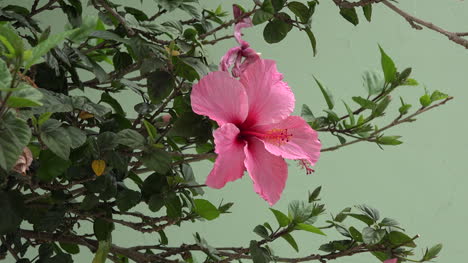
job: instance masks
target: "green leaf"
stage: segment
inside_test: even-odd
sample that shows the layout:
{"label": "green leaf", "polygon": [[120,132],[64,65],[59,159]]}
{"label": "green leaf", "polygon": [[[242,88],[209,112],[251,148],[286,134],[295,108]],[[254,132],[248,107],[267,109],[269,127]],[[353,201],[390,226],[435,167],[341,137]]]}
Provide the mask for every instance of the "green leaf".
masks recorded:
{"label": "green leaf", "polygon": [[291,12],[293,12],[303,23],[307,23],[310,17],[309,9],[305,4],[295,1],[291,2],[289,2],[287,6]]}
{"label": "green leaf", "polygon": [[321,190],[322,187],[320,186],[318,187],[311,193],[309,193],[308,202],[310,203],[315,202],[321,200],[319,199],[318,198],[320,194]]}
{"label": "green leaf", "polygon": [[94,208],[95,206],[99,204],[99,198],[98,198],[93,194],[91,193],[86,195],[81,203],[80,208],[81,209],[86,210],[90,210]]}
{"label": "green leaf", "polygon": [[429,94],[424,94],[426,95],[421,96],[419,100],[421,105],[424,107],[427,107],[428,106],[432,103],[431,96],[427,95]]}
{"label": "green leaf", "polygon": [[314,226],[308,224],[302,223],[298,223],[295,228],[296,229],[302,230],[326,236],[326,234],[324,233],[318,228]]}
{"label": "green leaf", "polygon": [[141,196],[140,192],[128,189],[125,189],[117,193],[116,199],[116,203],[119,210],[124,212],[127,211],[138,204],[141,200]]}
{"label": "green leaf", "polygon": [[108,104],[112,107],[115,112],[116,113],[121,115],[125,117],[126,113],[123,109],[119,102],[108,93],[107,92],[103,92],[105,93],[102,93],[100,101]]}
{"label": "green leaf", "polygon": [[443,244],[438,244],[434,246],[427,250],[426,251],[423,258],[423,261],[428,261],[433,259],[437,257],[437,256],[440,252],[443,246],[441,245]]}
{"label": "green leaf", "polygon": [[354,7],[352,8],[340,8],[340,12],[341,16],[347,20],[349,22],[355,26],[359,23],[359,20],[355,9]]}
{"label": "green leaf", "polygon": [[352,225],[349,229],[349,232],[353,239],[358,242],[363,242],[362,234],[354,227]]}
{"label": "green leaf", "polygon": [[270,209],[273,213],[278,222],[279,226],[282,227],[286,226],[290,223],[290,219],[283,213],[277,210],[270,208]]}
{"label": "green leaf", "polygon": [[389,218],[384,218],[379,225],[381,226],[394,227],[399,225],[399,224],[396,220]]}
{"label": "green leaf", "polygon": [[363,76],[363,80],[364,86],[367,89],[369,96],[375,95],[381,93],[384,88],[385,82],[385,81],[384,77],[382,73],[378,71],[366,71]]}
{"label": "green leaf", "polygon": [[61,248],[67,252],[71,254],[78,254],[80,251],[79,246],[76,244],[69,243],[59,242]]}
{"label": "green leaf", "polygon": [[399,145],[403,143],[402,141],[398,140],[402,136],[381,136],[376,139],[376,141],[378,144],[387,145]]}
{"label": "green leaf", "polygon": [[356,121],[355,120],[354,114],[350,107],[346,104],[347,103],[343,101],[344,104],[349,116],[350,122],[351,125],[355,125]]}
{"label": "green leaf", "polygon": [[292,26],[282,20],[278,19],[275,18],[269,22],[268,23],[265,27],[263,33],[264,38],[266,42],[270,44],[277,43],[284,39],[292,28]]}
{"label": "green leaf", "polygon": [[306,104],[303,104],[302,107],[301,113],[301,117],[307,122],[312,122],[316,119],[311,110]]}
{"label": "green leaf", "polygon": [[202,199],[193,199],[195,206],[194,208],[196,213],[202,217],[208,220],[212,220],[218,217],[219,217],[220,213],[218,209],[210,202],[206,200]]}
{"label": "green leaf", "polygon": [[111,234],[114,229],[114,225],[113,223],[101,218],[96,218],[94,221],[93,226],[93,230],[97,240],[99,241],[103,241],[108,240],[111,236]]}
{"label": "green leaf", "polygon": [[144,137],[141,134],[134,130],[130,129],[124,129],[117,134],[117,143],[120,144],[127,146],[133,149],[138,149],[143,147],[146,141]]}
{"label": "green leaf", "polygon": [[255,12],[253,17],[252,20],[253,25],[257,25],[265,22],[269,20],[273,17],[273,13],[270,13],[265,11],[261,9],[260,9]]}
{"label": "green leaf", "polygon": [[301,201],[293,201],[288,205],[288,210],[289,218],[293,220],[294,222],[298,223],[302,223],[304,222],[312,216],[313,207],[308,203]]}
{"label": "green leaf", "polygon": [[152,149],[144,151],[141,160],[146,167],[155,171],[161,174],[163,174],[167,172],[171,167],[171,161],[172,163],[171,157],[168,152],[165,151],[160,149],[154,148],[152,148]]}
{"label": "green leaf", "polygon": [[184,0],[155,0],[156,3],[160,5],[165,9],[170,12],[176,9],[180,6],[180,4],[184,2]]}
{"label": "green leaf", "polygon": [[362,234],[363,242],[369,245],[373,245],[377,244],[382,240],[386,233],[386,231],[382,229],[380,229],[376,230],[370,227],[366,227],[362,230]]}
{"label": "green leaf", "polygon": [[395,80],[397,71],[394,63],[392,59],[387,55],[383,49],[379,46],[379,48],[381,55],[381,63],[382,69],[384,73],[385,81],[388,83],[390,83]]}
{"label": "green leaf", "polygon": [[42,150],[39,157],[40,165],[37,173],[37,177],[41,180],[46,182],[50,182],[55,178],[65,173],[72,163],[68,160],[64,160],[49,150]]}
{"label": "green leaf", "polygon": [[404,103],[403,99],[400,96],[400,98],[402,105],[399,109],[400,114],[402,115],[407,114],[409,110],[412,106],[413,105]]}
{"label": "green leaf", "polygon": [[68,160],[70,152],[70,149],[72,145],[72,141],[70,137],[68,132],[62,127],[60,122],[54,119],[49,119],[40,126],[41,133],[40,134],[40,138],[48,148],[58,156],[63,159]]}
{"label": "green leaf", "polygon": [[150,138],[154,140],[157,136],[157,131],[155,127],[149,122],[143,119],[143,123],[149,136],[150,136]]}
{"label": "green leaf", "polygon": [[333,97],[330,91],[320,83],[318,79],[314,77],[314,79],[319,87],[324,97],[328,107],[331,111],[334,107],[334,102]]}
{"label": "green leaf", "polygon": [[297,244],[295,240],[292,236],[292,235],[288,233],[281,236],[281,237],[287,241],[291,246],[292,247],[293,247],[296,252],[299,252],[299,249]]}
{"label": "green leaf", "polygon": [[314,57],[317,53],[317,51],[316,44],[317,46],[316,39],[313,33],[309,27],[306,27],[304,30],[306,33],[308,37],[312,47],[313,51],[313,52]]}
{"label": "green leaf", "polygon": [[12,79],[10,72],[4,60],[0,59],[0,91],[5,90],[10,88],[10,84]]}
{"label": "green leaf", "polygon": [[29,143],[31,136],[31,131],[28,125],[24,120],[16,118],[13,114],[7,113],[3,120],[0,120],[0,167],[6,171],[9,171],[15,164],[22,152],[24,147]]}
{"label": "green leaf", "polygon": [[127,44],[131,44],[130,40],[126,39],[125,39],[114,33],[109,31],[102,30],[98,30],[93,32],[88,36],[91,37],[98,38],[106,40],[111,40]]}
{"label": "green leaf", "polygon": [[100,240],[98,244],[98,250],[97,250],[92,262],[93,263],[105,263],[110,250],[112,245],[111,240],[111,238],[106,239],[108,240]]}
{"label": "green leaf", "polygon": [[280,11],[283,7],[286,1],[287,0],[271,0],[271,2],[273,6],[275,12],[276,12]]}
{"label": "green leaf", "polygon": [[250,249],[250,254],[252,258],[253,263],[266,263],[270,262],[271,259],[270,254],[266,249],[259,246],[257,242],[258,241],[253,240],[250,242],[249,251]]}
{"label": "green leaf", "polygon": [[370,217],[366,215],[357,214],[351,213],[349,213],[348,216],[350,216],[361,221],[362,222],[363,222],[370,226],[371,225],[375,223],[375,221]]}
{"label": "green leaf", "polygon": [[391,97],[389,96],[385,96],[374,108],[372,114],[374,116],[383,116],[386,109],[390,103],[391,101]]}
{"label": "green leaf", "polygon": [[4,24],[0,25],[0,41],[8,50],[10,54],[10,55],[14,56],[18,58],[22,58],[24,49],[22,38],[20,38],[16,32],[10,24]]}
{"label": "green leaf", "polygon": [[15,89],[7,101],[7,105],[12,108],[33,107],[37,106],[41,106],[43,105],[40,101],[42,98],[42,93],[35,88],[23,83],[21,83],[18,88]]}
{"label": "green leaf", "polygon": [[393,245],[411,247],[416,247],[416,245],[411,238],[404,233],[402,232],[397,231],[393,231],[388,234],[388,237],[390,241]]}
{"label": "green leaf", "polygon": [[148,94],[151,100],[154,104],[158,104],[165,98],[166,98],[175,87],[175,83],[173,78],[171,74],[165,71],[155,71],[149,75],[147,80],[148,88]]}
{"label": "green leaf", "polygon": [[372,12],[372,4],[368,4],[363,6],[362,7],[364,15],[368,22],[371,22]]}
{"label": "green leaf", "polygon": [[190,57],[183,57],[179,59],[185,64],[189,66],[194,69],[198,76],[197,80],[198,79],[199,79],[206,75],[210,72],[209,68],[205,65],[201,59]]}
{"label": "green leaf", "polygon": [[71,140],[71,148],[75,149],[83,145],[86,141],[86,133],[83,131],[75,127],[71,126],[70,126],[65,129],[67,132]]}
{"label": "green leaf", "polygon": [[7,191],[9,192],[0,191],[0,210],[2,211],[0,214],[0,235],[2,235],[15,231],[17,227],[19,227],[23,219],[23,216],[25,212],[25,208],[24,204],[23,197],[19,191]]}
{"label": "green leaf", "polygon": [[436,101],[445,99],[449,97],[448,95],[437,90],[433,92],[431,96],[431,101],[434,102]]}
{"label": "green leaf", "polygon": [[369,109],[374,109],[376,105],[375,103],[369,100],[365,99],[361,97],[352,97],[353,101],[360,105],[362,108]]}
{"label": "green leaf", "polygon": [[74,30],[70,30],[59,33],[48,37],[48,38],[41,42],[36,46],[32,48],[32,54],[31,58],[25,61],[25,70],[29,69],[29,67],[33,65],[39,59],[53,48],[56,46],[66,38],[73,34],[73,33],[77,32],[77,29],[72,29]]}
{"label": "green leaf", "polygon": [[265,239],[268,239],[269,238],[269,234],[268,231],[265,226],[261,225],[257,225],[254,229],[253,232],[257,234],[261,237]]}
{"label": "green leaf", "polygon": [[114,67],[116,71],[124,70],[125,69],[133,63],[133,60],[129,53],[123,52],[117,52],[113,57],[113,59],[112,59]]}
{"label": "green leaf", "polygon": [[343,222],[349,214],[349,212],[352,210],[350,209],[352,208],[349,207],[345,208],[339,213],[335,216],[334,221],[337,222]]}
{"label": "green leaf", "polygon": [[356,208],[360,210],[365,214],[374,220],[374,222],[378,221],[380,217],[380,214],[378,210],[374,208],[364,204],[362,205],[357,205]]}

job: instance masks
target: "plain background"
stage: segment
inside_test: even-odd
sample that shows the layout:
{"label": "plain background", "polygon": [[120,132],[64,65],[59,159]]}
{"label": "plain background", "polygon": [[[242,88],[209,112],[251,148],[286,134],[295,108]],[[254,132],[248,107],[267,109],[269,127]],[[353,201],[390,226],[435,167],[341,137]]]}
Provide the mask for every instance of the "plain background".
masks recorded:
{"label": "plain background", "polygon": [[[317,116],[327,107],[318,88],[313,81],[313,74],[333,92],[339,113],[345,113],[341,99],[352,105],[351,96],[367,95],[362,85],[362,73],[367,70],[380,70],[379,43],[393,59],[399,70],[409,67],[413,67],[413,76],[421,85],[417,87],[403,87],[399,93],[414,107],[419,106],[418,97],[424,93],[424,87],[431,91],[438,89],[455,97],[449,104],[419,117],[416,123],[402,125],[389,131],[386,135],[402,135],[404,144],[382,150],[373,144],[361,143],[333,152],[323,153],[313,175],[307,175],[294,162],[290,162],[288,182],[282,198],[273,208],[286,212],[288,203],[293,200],[305,200],[307,193],[319,185],[323,186],[322,199],[327,205],[327,213],[317,225],[346,207],[364,203],[379,209],[382,216],[397,219],[410,235],[420,234],[417,252],[418,259],[423,247],[443,242],[444,248],[437,262],[464,262],[468,256],[466,245],[468,214],[467,171],[468,124],[466,116],[468,52],[463,48],[451,42],[445,37],[429,30],[416,31],[401,17],[381,4],[374,5],[372,22],[368,23],[358,9],[360,24],[355,27],[340,17],[338,8],[330,1],[321,1],[314,16],[313,29],[318,41],[318,55],[314,58],[305,33],[294,30],[279,44],[270,45],[264,42],[262,36],[263,25],[244,30],[244,38],[265,58],[274,59],[296,96],[296,114],[300,113],[301,104],[307,104]],[[173,227],[167,231],[171,244],[194,243],[193,233],[198,232],[213,246],[245,246],[256,236],[251,229],[265,221],[276,224],[268,205],[254,193],[249,177],[245,176],[220,190],[207,189],[204,197],[216,204],[222,200],[235,203],[231,213],[211,222],[204,222]],[[407,0],[397,5],[408,12],[451,31],[460,32],[468,31],[468,5],[462,0]],[[140,243],[155,244],[159,235],[141,235],[121,228],[112,235],[114,243],[123,246],[131,246]],[[294,234],[300,248],[300,255],[312,254],[327,238],[303,232]],[[227,40],[214,47],[207,47],[212,62],[216,64],[227,49],[235,45],[235,41]],[[48,13],[38,16],[43,23],[51,24],[55,30],[61,30],[65,21],[63,16]],[[152,0],[138,1],[125,1],[126,5],[141,9],[151,16],[156,11]],[[278,240],[272,246],[277,255],[288,256],[297,255],[284,240]],[[193,164],[197,179],[202,183],[212,167],[212,162]],[[376,258],[366,255],[339,259],[335,262],[359,263],[378,262]],[[232,1],[200,0],[205,7],[214,8],[220,3],[230,14]],[[83,247],[82,253],[75,257],[75,262],[91,262],[93,256]],[[337,139],[322,133],[320,137],[325,147],[337,144]],[[21,0],[14,3],[30,7],[33,0]],[[133,108],[132,100],[124,96],[127,109]],[[247,8],[252,7],[252,1],[237,1]],[[398,97],[394,97],[394,115],[398,104]],[[328,231],[330,238],[339,237],[333,231]],[[152,214],[141,205],[140,210]],[[359,229],[364,226],[352,221]],[[231,28],[217,36],[231,32]],[[13,1],[0,1],[4,5]]]}

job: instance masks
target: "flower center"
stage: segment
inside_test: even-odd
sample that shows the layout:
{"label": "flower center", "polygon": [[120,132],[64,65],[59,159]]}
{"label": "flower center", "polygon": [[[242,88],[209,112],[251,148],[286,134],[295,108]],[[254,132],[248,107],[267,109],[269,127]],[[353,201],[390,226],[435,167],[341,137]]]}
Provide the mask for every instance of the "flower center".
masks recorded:
{"label": "flower center", "polygon": [[288,133],[288,129],[273,129],[269,130],[265,133],[256,132],[252,131],[242,131],[241,134],[244,135],[252,135],[257,137],[272,144],[280,146],[285,144],[289,142],[290,138],[294,135]]}

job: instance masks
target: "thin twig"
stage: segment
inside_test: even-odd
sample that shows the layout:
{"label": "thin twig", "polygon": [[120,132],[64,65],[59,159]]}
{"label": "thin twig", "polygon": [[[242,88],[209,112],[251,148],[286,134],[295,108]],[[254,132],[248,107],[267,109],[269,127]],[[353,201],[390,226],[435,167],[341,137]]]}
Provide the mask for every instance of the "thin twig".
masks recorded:
{"label": "thin twig", "polygon": [[385,0],[386,1],[382,1],[382,5],[383,4],[407,20],[410,25],[415,29],[420,30],[424,27],[437,32],[441,34],[446,36],[449,40],[462,46],[468,49],[468,40],[463,38],[457,33],[450,32],[444,29],[429,22],[420,19],[411,15],[400,9],[390,2]]}
{"label": "thin twig", "polygon": [[440,106],[444,104],[453,99],[453,97],[449,97],[444,100],[438,103],[428,107],[423,107],[418,110],[414,113],[410,115],[405,118],[401,119],[401,115],[396,118],[396,119],[386,126],[372,133],[369,137],[365,138],[361,138],[342,144],[327,148],[322,148],[321,152],[333,151],[343,147],[363,141],[371,141],[375,142],[375,140],[372,140],[372,137],[390,128],[403,123],[415,121],[414,117],[427,111]]}
{"label": "thin twig", "polygon": [[130,27],[127,24],[124,18],[121,16],[106,3],[106,0],[97,0],[103,8],[107,10],[112,16],[114,16],[125,29],[127,33],[128,36],[133,36],[135,35],[135,31]]}

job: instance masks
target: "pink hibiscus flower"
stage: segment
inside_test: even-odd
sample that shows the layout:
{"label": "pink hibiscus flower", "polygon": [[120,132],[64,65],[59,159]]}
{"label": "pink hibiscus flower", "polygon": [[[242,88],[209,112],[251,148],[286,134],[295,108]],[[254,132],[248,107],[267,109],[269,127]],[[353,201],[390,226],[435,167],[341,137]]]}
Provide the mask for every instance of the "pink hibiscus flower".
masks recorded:
{"label": "pink hibiscus flower", "polygon": [[209,187],[221,188],[228,182],[236,180],[242,177],[246,169],[254,183],[254,190],[272,206],[279,200],[287,179],[287,164],[283,158],[301,160],[311,165],[315,164],[320,155],[321,144],[317,137],[317,133],[299,116],[290,116],[294,108],[295,98],[288,85],[282,81],[283,75],[276,70],[276,63],[272,60],[257,59],[242,72],[239,80],[232,77],[226,72],[220,71],[210,73],[193,86],[191,97],[193,111],[201,115],[205,115],[217,122],[220,127],[214,131],[215,151],[218,155],[214,166],[207,179],[206,183]]}
{"label": "pink hibiscus flower", "polygon": [[[233,64],[232,72],[233,77],[239,77],[241,73],[245,70],[245,68],[259,58],[259,54],[254,50],[250,47],[249,43],[242,39],[241,29],[253,26],[251,19],[249,17],[245,17],[236,22],[234,36],[236,40],[240,46],[234,47],[228,50],[228,51],[222,58],[220,63],[220,67],[222,71],[229,71],[229,69]],[[243,14],[242,10],[236,5],[233,5],[234,18],[239,19]]]}
{"label": "pink hibiscus flower", "polygon": [[397,263],[398,259],[396,258],[392,259],[389,259],[384,261],[383,263]]}

